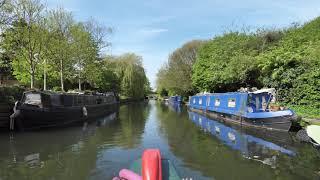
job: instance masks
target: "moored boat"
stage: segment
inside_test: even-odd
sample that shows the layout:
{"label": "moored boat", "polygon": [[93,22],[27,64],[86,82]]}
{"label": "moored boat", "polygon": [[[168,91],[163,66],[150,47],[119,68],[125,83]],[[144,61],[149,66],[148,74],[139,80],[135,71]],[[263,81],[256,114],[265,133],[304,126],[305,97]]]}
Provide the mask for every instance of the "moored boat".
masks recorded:
{"label": "moored boat", "polygon": [[171,96],[169,99],[169,103],[174,104],[181,104],[182,102],[182,97],[177,95],[175,96]]}
{"label": "moored boat", "polygon": [[21,130],[28,129],[36,129],[46,127],[59,126],[63,126],[76,123],[87,122],[95,118],[101,117],[111,113],[116,109],[117,101],[113,93],[101,94],[103,93],[87,95],[86,94],[66,93],[57,93],[46,91],[29,91],[24,93],[22,98],[20,102],[16,103],[15,109],[15,113],[11,116],[10,127],[12,129],[16,127]]}
{"label": "moored boat", "polygon": [[220,93],[216,93],[197,95],[190,97],[189,102],[189,108],[194,111],[207,114],[215,118],[223,118],[228,121],[246,126],[275,130],[288,131],[291,126],[292,120],[296,118],[295,114],[292,110],[283,108],[278,110],[270,108],[270,104],[274,99],[275,89],[266,89],[252,92],[240,92]]}

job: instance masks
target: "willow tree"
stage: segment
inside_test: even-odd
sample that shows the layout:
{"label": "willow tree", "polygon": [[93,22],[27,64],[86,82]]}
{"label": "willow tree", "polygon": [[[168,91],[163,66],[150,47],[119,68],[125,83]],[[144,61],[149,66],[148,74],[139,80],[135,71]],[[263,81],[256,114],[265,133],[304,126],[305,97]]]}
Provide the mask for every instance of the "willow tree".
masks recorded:
{"label": "willow tree", "polygon": [[113,61],[115,65],[115,72],[120,79],[121,85],[120,84],[121,89],[120,94],[121,92],[121,95],[133,98],[143,98],[146,93],[145,90],[148,89],[146,86],[148,83],[147,77],[146,76],[145,71],[142,65],[142,57],[132,53],[127,53],[115,58],[114,59]]}

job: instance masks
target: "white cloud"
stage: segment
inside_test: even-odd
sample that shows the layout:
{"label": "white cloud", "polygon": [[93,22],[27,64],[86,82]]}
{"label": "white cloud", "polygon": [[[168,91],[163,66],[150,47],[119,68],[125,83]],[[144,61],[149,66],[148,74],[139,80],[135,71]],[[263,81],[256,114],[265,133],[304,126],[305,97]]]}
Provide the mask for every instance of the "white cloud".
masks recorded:
{"label": "white cloud", "polygon": [[168,32],[168,29],[158,28],[144,28],[139,30],[138,29],[137,36],[140,38],[144,40],[150,39],[156,37],[162,33]]}

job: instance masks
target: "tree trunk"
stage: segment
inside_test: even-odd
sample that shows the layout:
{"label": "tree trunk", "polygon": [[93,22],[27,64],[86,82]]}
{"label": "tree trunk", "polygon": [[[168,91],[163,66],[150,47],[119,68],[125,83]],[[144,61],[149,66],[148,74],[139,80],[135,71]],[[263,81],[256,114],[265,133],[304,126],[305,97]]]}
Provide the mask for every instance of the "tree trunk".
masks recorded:
{"label": "tree trunk", "polygon": [[78,80],[79,86],[79,91],[81,91],[81,74],[79,70],[79,75],[77,76],[79,76]]}
{"label": "tree trunk", "polygon": [[63,74],[63,60],[60,60],[60,79],[61,85],[61,89],[64,93],[64,87]]}
{"label": "tree trunk", "polygon": [[44,82],[43,86],[43,90],[46,91],[47,89],[47,80],[46,82],[47,78],[46,65],[47,61],[46,63],[46,59],[44,59],[44,73],[43,71],[44,75],[43,73],[44,77],[44,81],[43,84]]}
{"label": "tree trunk", "polygon": [[30,88],[33,89],[34,87],[34,70],[31,70],[31,81]]}

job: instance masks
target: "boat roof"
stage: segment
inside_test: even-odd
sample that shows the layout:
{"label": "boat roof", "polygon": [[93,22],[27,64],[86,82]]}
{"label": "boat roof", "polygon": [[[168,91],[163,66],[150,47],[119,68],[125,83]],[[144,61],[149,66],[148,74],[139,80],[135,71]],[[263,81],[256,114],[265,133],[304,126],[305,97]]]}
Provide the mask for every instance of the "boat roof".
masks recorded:
{"label": "boat roof", "polygon": [[250,92],[248,93],[254,94],[267,93],[274,94],[276,92],[275,88],[268,88],[264,89],[261,89],[256,91]]}
{"label": "boat roof", "polygon": [[104,93],[87,94],[86,94],[82,92],[61,92],[47,91],[31,90],[30,91],[26,91],[23,93],[38,93],[48,95],[75,95],[90,96],[104,96],[113,95],[113,93],[112,92]]}
{"label": "boat roof", "polygon": [[203,93],[199,93],[193,96],[199,96],[214,95],[226,95],[230,94],[228,95],[233,94],[260,94],[264,93],[275,94],[276,91],[275,88],[264,88],[266,89],[261,89],[256,91],[250,92],[245,91],[243,92],[234,92],[218,93],[206,93],[208,92]]}

